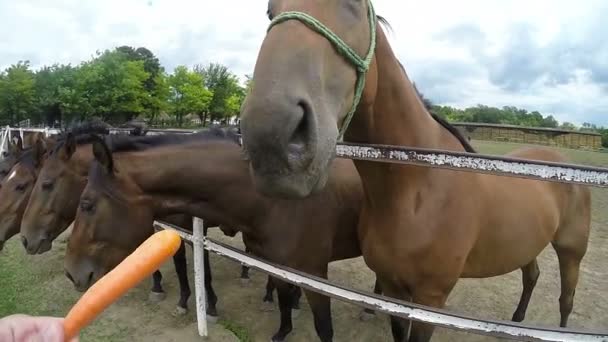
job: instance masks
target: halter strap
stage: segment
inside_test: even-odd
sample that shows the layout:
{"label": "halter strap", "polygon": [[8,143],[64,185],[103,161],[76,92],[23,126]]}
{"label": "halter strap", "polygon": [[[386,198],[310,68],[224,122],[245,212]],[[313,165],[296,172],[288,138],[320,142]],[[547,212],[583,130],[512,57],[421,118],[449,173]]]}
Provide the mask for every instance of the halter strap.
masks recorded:
{"label": "halter strap", "polygon": [[357,78],[352,107],[345,117],[343,124],[339,132],[338,141],[341,141],[354,115],[362,96],[363,90],[365,86],[366,75],[375,52],[376,42],[376,15],[371,0],[368,0],[368,18],[370,29],[370,46],[366,57],[362,58],[347,44],[337,35],[321,22],[307,13],[296,11],[292,11],[284,12],[276,16],[270,23],[267,31],[277,24],[290,20],[298,20],[325,37],[344,58],[354,66],[357,72]]}

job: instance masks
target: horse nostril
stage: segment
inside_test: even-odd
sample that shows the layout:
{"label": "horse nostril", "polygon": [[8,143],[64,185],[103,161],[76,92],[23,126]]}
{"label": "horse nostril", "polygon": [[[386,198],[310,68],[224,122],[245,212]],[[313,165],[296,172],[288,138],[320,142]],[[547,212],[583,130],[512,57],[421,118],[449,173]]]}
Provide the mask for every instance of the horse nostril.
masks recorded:
{"label": "horse nostril", "polygon": [[306,102],[300,101],[298,104],[302,115],[298,123],[289,140],[288,144],[289,152],[292,153],[297,154],[305,152],[305,151],[309,136],[310,124],[310,116],[312,115],[310,107]]}
{"label": "horse nostril", "polygon": [[25,236],[21,236],[21,241],[25,249],[26,248],[27,250],[28,243],[27,238]]}
{"label": "horse nostril", "polygon": [[75,284],[75,282],[73,278],[70,273],[66,270],[64,272],[66,276],[71,282]]}
{"label": "horse nostril", "polygon": [[93,285],[92,284],[94,274],[92,271],[89,275],[88,280],[87,286]]}

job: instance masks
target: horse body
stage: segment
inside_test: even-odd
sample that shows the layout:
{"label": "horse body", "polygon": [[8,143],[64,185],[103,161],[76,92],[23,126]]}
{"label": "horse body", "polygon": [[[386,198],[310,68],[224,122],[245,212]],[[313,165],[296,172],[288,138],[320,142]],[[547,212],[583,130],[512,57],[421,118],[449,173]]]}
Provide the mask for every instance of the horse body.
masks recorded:
{"label": "horse body", "polygon": [[[279,198],[303,198],[318,192],[323,186],[327,171],[325,160],[335,147],[339,132],[345,132],[344,139],[349,142],[408,146],[458,151],[471,150],[464,139],[429,113],[396,58],[368,1],[354,3],[344,0],[329,3],[275,0],[270,3],[269,12],[273,26],[262,45],[254,73],[254,86],[242,109],[241,121],[244,145],[251,158],[251,170],[257,188],[266,195]],[[443,307],[451,290],[460,277],[480,278],[500,275],[522,268],[524,291],[512,320],[522,321],[539,273],[536,257],[551,242],[558,255],[562,282],[560,301],[561,326],[566,326],[572,307],[580,262],[586,251],[590,225],[590,190],[579,186],[414,166],[355,160],[355,166],[362,179],[365,195],[359,223],[359,236],[365,261],[376,273],[385,295],[435,307]],[[417,322],[412,323],[392,317],[391,324],[395,341],[429,341],[433,332],[434,326]],[[528,148],[509,155],[541,160],[566,161],[559,153],[542,148]],[[374,58],[361,62],[345,52],[339,58],[333,48],[343,51],[346,43],[359,57],[369,50]],[[318,35],[318,26],[325,24],[343,39],[341,43],[327,43],[328,34]],[[349,123],[347,113],[353,98],[357,109]],[[344,70],[351,61],[359,74]],[[362,80],[363,89],[353,89],[354,80]],[[303,22],[283,25],[278,24],[292,19]],[[297,34],[300,38],[297,43],[287,38]],[[316,51],[305,58],[298,52]],[[311,16],[324,22],[313,24]],[[283,65],[293,65],[287,73]],[[361,90],[360,100],[353,94]],[[339,128],[342,122],[349,126]]]}
{"label": "horse body", "polygon": [[[147,225],[151,215],[184,212],[225,225],[242,232],[247,249],[252,253],[274,262],[322,277],[327,278],[327,264],[332,261],[361,256],[357,235],[357,224],[362,195],[361,183],[351,160],[337,160],[333,163],[327,189],[306,200],[276,200],[259,195],[255,190],[248,175],[247,163],[244,159],[236,138],[206,138],[193,135],[187,142],[137,150],[131,148],[121,149],[120,142],[111,144],[115,152],[98,152],[97,162],[92,165],[87,187],[83,193],[74,231],[68,247],[66,268],[76,280],[86,281],[88,274],[94,274],[93,280],[110,268],[110,252],[103,252],[104,261],[95,256],[94,245],[98,243],[87,238],[90,234],[110,237],[117,222],[134,227]],[[333,333],[329,298],[304,290],[315,317],[315,327],[322,341],[331,341]],[[281,325],[273,340],[282,341],[292,329],[291,310],[295,287],[281,281],[275,281],[279,295],[279,305],[281,312]],[[133,232],[129,239],[144,239],[146,234]],[[117,243],[105,241],[108,245]],[[90,265],[83,269],[82,264]]]}

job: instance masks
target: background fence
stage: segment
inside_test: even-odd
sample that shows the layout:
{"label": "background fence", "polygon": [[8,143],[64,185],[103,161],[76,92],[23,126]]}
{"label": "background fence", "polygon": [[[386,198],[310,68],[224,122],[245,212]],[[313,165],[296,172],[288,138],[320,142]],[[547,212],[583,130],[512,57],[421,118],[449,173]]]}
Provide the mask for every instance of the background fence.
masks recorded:
{"label": "background fence", "polygon": [[[193,233],[188,232],[181,228],[159,221],[154,222],[158,229],[172,229],[177,231],[184,239],[192,244],[194,255],[195,290],[198,330],[200,336],[208,335],[206,316],[206,296],[204,286],[204,249],[208,250],[269,274],[274,277],[325,295],[378,311],[408,319],[425,322],[438,326],[479,334],[525,341],[608,341],[608,332],[597,332],[558,328],[549,328],[535,327],[515,322],[485,320],[452,313],[447,311],[418,305],[339,286],[326,280],[260,259],[233,248],[207,238],[203,235],[203,221],[194,217]],[[338,144],[336,151],[338,157],[371,161],[419,165],[429,167],[437,167],[463,171],[488,173],[504,176],[517,177],[601,187],[608,187],[608,169],[568,164],[563,164],[476,154],[380,145],[368,145]],[[1,133],[1,148],[4,149],[12,131],[10,127],[4,127]],[[193,130],[150,130],[148,134],[183,133],[193,133]],[[54,129],[32,129],[22,128],[19,133],[44,131],[47,135],[59,133]],[[130,129],[112,129],[111,134],[127,133]]]}

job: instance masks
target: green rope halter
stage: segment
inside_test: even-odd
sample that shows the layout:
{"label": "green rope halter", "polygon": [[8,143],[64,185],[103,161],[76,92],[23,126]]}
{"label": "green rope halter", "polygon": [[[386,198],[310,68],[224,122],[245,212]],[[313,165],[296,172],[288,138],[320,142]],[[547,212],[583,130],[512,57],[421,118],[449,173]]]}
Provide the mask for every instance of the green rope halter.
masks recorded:
{"label": "green rope halter", "polygon": [[353,117],[361,98],[365,86],[366,74],[368,70],[375,51],[376,43],[376,15],[371,0],[368,0],[368,13],[370,29],[370,45],[369,50],[365,59],[361,58],[358,54],[339,37],[326,26],[318,20],[307,13],[295,11],[284,12],[276,16],[271,22],[268,28],[268,32],[274,26],[283,22],[294,19],[302,22],[312,29],[316,31],[330,41],[338,52],[357,69],[357,78],[355,91],[352,108],[347,114],[338,136],[338,141],[341,141]]}

